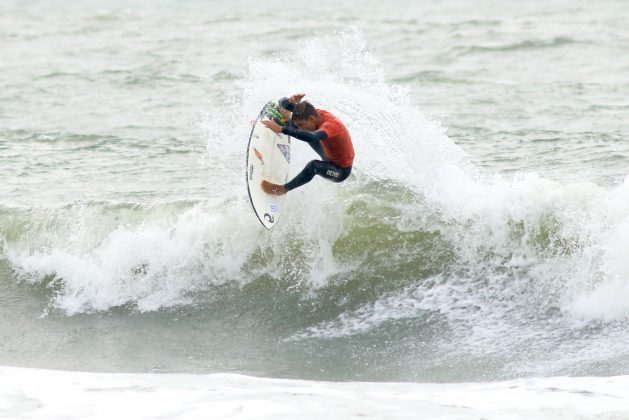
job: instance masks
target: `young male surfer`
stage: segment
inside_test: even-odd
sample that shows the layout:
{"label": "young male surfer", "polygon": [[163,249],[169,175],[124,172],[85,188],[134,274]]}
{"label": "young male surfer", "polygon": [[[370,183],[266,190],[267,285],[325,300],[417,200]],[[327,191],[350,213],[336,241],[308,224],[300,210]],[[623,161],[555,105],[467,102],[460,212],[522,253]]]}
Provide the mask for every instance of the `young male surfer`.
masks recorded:
{"label": "young male surfer", "polygon": [[305,94],[296,94],[288,98],[281,98],[278,105],[286,111],[292,113],[289,125],[281,126],[272,120],[261,121],[265,126],[276,133],[282,133],[300,140],[307,142],[322,160],[312,160],[305,167],[294,179],[283,185],[274,184],[267,181],[262,181],[262,188],[267,194],[282,195],[311,181],[317,175],[336,183],[344,181],[351,173],[354,156],[354,150],[349,132],[340,120],[328,111],[317,109],[307,101],[301,101]]}

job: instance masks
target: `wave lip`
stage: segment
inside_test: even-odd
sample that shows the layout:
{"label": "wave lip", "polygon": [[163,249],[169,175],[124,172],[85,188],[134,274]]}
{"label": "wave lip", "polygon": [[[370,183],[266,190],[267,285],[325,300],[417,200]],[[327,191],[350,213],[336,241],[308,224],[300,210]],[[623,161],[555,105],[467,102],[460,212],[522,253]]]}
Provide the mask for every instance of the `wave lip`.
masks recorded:
{"label": "wave lip", "polygon": [[52,306],[70,315],[87,312],[107,310],[113,307],[133,304],[141,311],[150,311],[191,302],[189,295],[209,284],[219,284],[231,279],[238,279],[238,274],[256,241],[244,240],[250,230],[237,227],[245,220],[230,212],[230,205],[214,207],[209,204],[183,201],[150,206],[130,203],[91,202],[74,204],[56,209],[33,209],[19,210],[4,208],[0,222],[6,223],[3,256],[11,265],[19,279],[35,285],[41,285],[53,293]]}

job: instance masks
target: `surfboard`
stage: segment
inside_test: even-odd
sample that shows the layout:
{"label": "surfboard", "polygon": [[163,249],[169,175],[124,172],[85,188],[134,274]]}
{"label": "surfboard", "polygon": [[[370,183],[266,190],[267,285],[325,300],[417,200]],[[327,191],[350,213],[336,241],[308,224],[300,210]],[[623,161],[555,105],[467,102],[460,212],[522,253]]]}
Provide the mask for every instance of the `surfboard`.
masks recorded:
{"label": "surfboard", "polygon": [[261,182],[265,180],[277,184],[285,184],[288,180],[290,163],[291,139],[288,135],[274,133],[262,124],[261,120],[273,118],[276,122],[281,123],[278,117],[281,117],[274,103],[269,102],[261,111],[253,125],[248,144],[246,165],[247,169],[246,177],[249,197],[255,214],[265,228],[272,229],[278,222],[283,209],[286,195],[278,196],[265,193],[261,187]]}

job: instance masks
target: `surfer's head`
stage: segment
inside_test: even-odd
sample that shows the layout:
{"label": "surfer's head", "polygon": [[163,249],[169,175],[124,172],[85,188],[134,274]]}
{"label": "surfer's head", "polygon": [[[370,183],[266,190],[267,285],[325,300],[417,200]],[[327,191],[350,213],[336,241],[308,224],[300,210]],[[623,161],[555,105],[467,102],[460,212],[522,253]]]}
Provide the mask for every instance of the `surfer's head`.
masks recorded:
{"label": "surfer's head", "polygon": [[304,101],[295,105],[292,112],[292,121],[300,130],[315,131],[318,127],[320,120],[320,116],[317,112],[313,105],[306,101]]}

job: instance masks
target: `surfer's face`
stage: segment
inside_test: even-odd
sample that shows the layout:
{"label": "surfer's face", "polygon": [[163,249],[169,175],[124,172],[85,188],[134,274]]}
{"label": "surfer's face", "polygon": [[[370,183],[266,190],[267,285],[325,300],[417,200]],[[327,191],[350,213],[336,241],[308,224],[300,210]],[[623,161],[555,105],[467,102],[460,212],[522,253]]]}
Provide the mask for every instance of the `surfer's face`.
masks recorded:
{"label": "surfer's face", "polygon": [[293,120],[294,124],[301,130],[311,131],[315,131],[317,128],[317,120],[315,116],[311,116],[306,119],[297,119]]}

